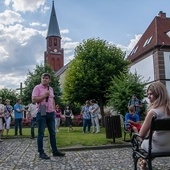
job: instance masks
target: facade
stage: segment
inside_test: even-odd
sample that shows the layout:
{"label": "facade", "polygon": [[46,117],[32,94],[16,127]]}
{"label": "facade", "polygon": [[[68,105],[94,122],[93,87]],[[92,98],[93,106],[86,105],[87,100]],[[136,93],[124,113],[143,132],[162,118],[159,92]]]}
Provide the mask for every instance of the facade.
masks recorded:
{"label": "facade", "polygon": [[48,29],[46,40],[46,51],[44,53],[44,60],[45,64],[49,64],[54,71],[56,72],[64,66],[64,51],[61,47],[61,37],[59,28],[56,15],[54,4],[54,1],[53,1],[51,13]]}
{"label": "facade", "polygon": [[166,18],[166,13],[160,11],[158,15],[153,20],[140,39],[131,52],[127,58],[131,63],[130,66],[130,70],[132,73],[137,72],[137,74],[144,76],[144,80],[149,80],[148,83],[150,83],[154,81],[160,81],[165,84],[168,90],[168,91],[170,95],[170,18]]}

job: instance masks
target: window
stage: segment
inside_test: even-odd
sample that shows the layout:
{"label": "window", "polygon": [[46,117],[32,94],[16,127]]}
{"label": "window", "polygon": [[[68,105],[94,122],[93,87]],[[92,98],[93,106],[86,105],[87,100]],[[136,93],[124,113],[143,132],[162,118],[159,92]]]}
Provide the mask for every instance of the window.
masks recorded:
{"label": "window", "polygon": [[52,41],[50,37],[49,42],[49,46],[52,46]]}
{"label": "window", "polygon": [[57,40],[58,39],[54,38],[54,46],[57,46]]}
{"label": "window", "polygon": [[170,31],[169,31],[165,34],[167,34],[170,39]]}
{"label": "window", "polygon": [[136,48],[134,48],[130,54],[131,55],[135,54],[138,49],[138,45]]}
{"label": "window", "polygon": [[152,36],[146,40],[143,46],[144,47],[150,43],[152,39],[153,36]]}

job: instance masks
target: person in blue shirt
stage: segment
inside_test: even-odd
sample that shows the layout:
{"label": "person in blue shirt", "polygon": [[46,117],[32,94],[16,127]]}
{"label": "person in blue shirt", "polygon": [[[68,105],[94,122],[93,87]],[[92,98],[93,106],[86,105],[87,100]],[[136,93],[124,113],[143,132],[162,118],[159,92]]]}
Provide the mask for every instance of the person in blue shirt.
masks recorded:
{"label": "person in blue shirt", "polygon": [[141,100],[138,99],[136,94],[134,94],[133,93],[132,98],[128,103],[128,109],[130,105],[131,107],[133,105],[135,109],[136,114],[138,114],[139,118],[141,113],[141,109],[143,106]]}
{"label": "person in blue shirt", "polygon": [[91,120],[91,115],[89,111],[90,103],[91,102],[87,101],[86,102],[85,106],[82,107],[81,113],[83,116],[83,133],[86,133],[86,127],[88,127],[88,131],[90,134]]}
{"label": "person in blue shirt", "polygon": [[128,112],[125,116],[126,129],[128,130],[132,130],[136,133],[137,133],[139,132],[141,128],[140,119],[138,115],[138,114],[135,113],[135,107],[132,105],[130,105],[128,111],[129,109],[129,114]]}
{"label": "person in blue shirt", "polygon": [[21,102],[21,99],[17,99],[17,102],[14,106],[14,112],[15,126],[15,134],[13,135],[17,136],[18,132],[18,125],[19,127],[19,131],[20,135],[24,135],[22,133],[22,125],[23,111],[25,110],[21,104],[22,100]]}

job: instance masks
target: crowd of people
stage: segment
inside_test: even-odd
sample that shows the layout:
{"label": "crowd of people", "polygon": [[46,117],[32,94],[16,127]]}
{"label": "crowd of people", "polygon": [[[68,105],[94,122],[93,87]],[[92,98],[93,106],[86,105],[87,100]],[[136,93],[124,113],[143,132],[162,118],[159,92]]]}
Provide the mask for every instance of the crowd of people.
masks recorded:
{"label": "crowd of people", "polygon": [[[72,123],[72,119],[75,117],[69,105],[66,105],[63,114],[59,104],[55,105],[53,88],[49,86],[51,79],[50,74],[44,73],[41,77],[41,83],[35,86],[32,93],[32,103],[28,107],[28,116],[31,120],[31,139],[35,138],[34,126],[38,123],[37,147],[38,146],[39,157],[43,159],[51,159],[44,151],[43,146],[43,139],[46,125],[49,132],[50,138],[50,142],[53,156],[65,156],[65,154],[59,151],[56,145],[56,134],[59,130],[61,121],[64,117],[65,121],[65,126],[68,127],[68,131],[73,130]],[[148,86],[147,93],[150,104],[143,124],[141,124],[140,120],[142,104],[141,100],[138,99],[136,94],[132,95],[132,99],[129,101],[127,106],[128,112],[125,116],[125,121],[127,130],[132,130],[136,133],[139,133],[142,137],[146,136],[150,128],[151,120],[153,115],[157,115],[158,119],[170,118],[170,101],[166,87],[160,82],[154,82]],[[14,135],[23,135],[22,130],[22,120],[25,109],[22,105],[21,99],[17,99],[16,104],[12,107],[9,99],[5,99],[5,106],[2,102],[2,97],[0,97],[0,142],[2,142],[1,136],[4,131],[4,126],[6,130],[6,135],[8,135],[12,118],[12,113],[14,112],[15,127],[15,131]],[[100,109],[98,104],[95,99],[91,99],[86,101],[84,106],[81,109],[81,113],[83,121],[82,133],[99,133],[100,131],[99,121]],[[153,151],[158,152],[162,150],[169,150],[170,146],[170,135],[169,131],[164,133],[155,133],[153,136]],[[146,150],[148,146],[148,140],[143,140],[141,147]],[[162,141],[166,144],[161,146]],[[144,161],[143,166],[146,165]]]}

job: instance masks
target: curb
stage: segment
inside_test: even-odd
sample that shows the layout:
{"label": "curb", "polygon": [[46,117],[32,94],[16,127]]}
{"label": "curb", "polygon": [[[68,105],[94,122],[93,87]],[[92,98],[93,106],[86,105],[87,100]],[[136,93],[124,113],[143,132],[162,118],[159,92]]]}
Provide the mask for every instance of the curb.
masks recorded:
{"label": "curb", "polygon": [[129,143],[127,144],[117,144],[109,145],[95,146],[82,146],[76,147],[72,146],[74,147],[59,148],[60,151],[76,151],[91,150],[102,150],[107,149],[122,148],[131,147],[131,144]]}

